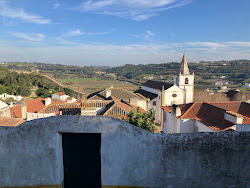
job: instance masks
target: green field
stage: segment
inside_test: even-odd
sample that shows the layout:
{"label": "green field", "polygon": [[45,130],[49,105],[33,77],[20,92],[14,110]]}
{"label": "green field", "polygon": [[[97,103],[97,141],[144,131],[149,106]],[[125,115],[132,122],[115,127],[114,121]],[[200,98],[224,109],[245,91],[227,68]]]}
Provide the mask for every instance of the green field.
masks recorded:
{"label": "green field", "polygon": [[86,82],[99,81],[102,79],[100,78],[92,77],[94,78],[74,78],[62,79],[58,79],[60,82],[68,84],[79,82]]}

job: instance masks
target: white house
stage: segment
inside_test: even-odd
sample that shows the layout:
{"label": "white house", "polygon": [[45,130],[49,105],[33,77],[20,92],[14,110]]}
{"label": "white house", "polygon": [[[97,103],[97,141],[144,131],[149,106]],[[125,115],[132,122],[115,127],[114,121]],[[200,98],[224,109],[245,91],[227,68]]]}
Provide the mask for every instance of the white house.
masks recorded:
{"label": "white house", "polygon": [[0,94],[0,98],[4,100],[9,99],[7,98],[12,98],[16,101],[18,101],[22,99],[24,97],[21,96],[11,95],[4,93],[2,94]]}
{"label": "white house", "polygon": [[231,130],[237,130],[236,126],[242,125],[246,125],[250,124],[250,104],[242,102],[236,101],[226,101],[224,102],[211,102],[207,103],[203,102],[197,102],[188,104],[180,105],[175,105],[162,107],[163,111],[163,132],[168,134],[173,133],[182,133],[205,132],[215,132]]}
{"label": "white house", "polygon": [[156,113],[155,116],[155,123],[158,123],[162,125],[162,113],[161,106],[170,106],[173,104],[179,105],[182,104],[191,103],[193,102],[194,84],[194,73],[190,74],[185,54],[184,52],[179,74],[174,76],[174,84],[165,82],[155,81],[150,80],[143,84],[139,90],[135,91],[135,93],[138,93],[142,95],[150,100],[149,105],[149,109],[154,108]]}
{"label": "white house", "polygon": [[250,87],[250,83],[246,83],[241,87]]}
{"label": "white house", "polygon": [[8,107],[8,104],[7,104],[0,100],[0,109]]}
{"label": "white house", "polygon": [[52,100],[53,99],[59,99],[63,101],[64,101],[69,97],[71,96],[64,94],[66,93],[61,92],[57,92],[51,95]]}

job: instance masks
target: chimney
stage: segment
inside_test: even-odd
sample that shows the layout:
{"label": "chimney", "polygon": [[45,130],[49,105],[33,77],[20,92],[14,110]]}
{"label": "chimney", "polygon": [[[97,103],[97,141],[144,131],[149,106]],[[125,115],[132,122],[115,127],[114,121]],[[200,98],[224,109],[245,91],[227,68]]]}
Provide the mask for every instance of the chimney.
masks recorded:
{"label": "chimney", "polygon": [[21,107],[22,119],[26,119],[27,117],[27,103],[26,102],[22,102],[21,105]]}
{"label": "chimney", "polygon": [[161,106],[165,106],[166,105],[165,102],[165,90],[164,92],[165,89],[163,84],[162,88],[161,97]]}
{"label": "chimney", "polygon": [[138,106],[138,98],[130,98],[129,101],[129,103],[133,105]]}
{"label": "chimney", "polygon": [[177,120],[176,116],[180,116],[181,114],[181,112],[180,107],[175,104],[172,104],[171,109],[171,122],[170,133],[180,133],[180,128],[178,123]]}
{"label": "chimney", "polygon": [[111,90],[112,92],[111,88],[107,89],[105,91],[105,97],[108,98],[111,96]]}
{"label": "chimney", "polygon": [[45,106],[47,106],[51,104],[51,98],[46,98],[45,101]]}

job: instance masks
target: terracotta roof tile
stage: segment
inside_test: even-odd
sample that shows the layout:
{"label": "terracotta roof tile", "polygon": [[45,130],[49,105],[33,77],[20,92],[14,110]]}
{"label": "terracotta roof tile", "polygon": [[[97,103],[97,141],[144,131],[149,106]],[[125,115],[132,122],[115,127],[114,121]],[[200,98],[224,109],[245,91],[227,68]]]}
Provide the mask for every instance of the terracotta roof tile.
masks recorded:
{"label": "terracotta roof tile", "polygon": [[57,95],[61,96],[66,95],[65,93],[61,92],[56,92]]}
{"label": "terracotta roof tile", "polygon": [[[128,118],[127,115],[132,109],[132,108],[136,109],[137,107],[125,101],[121,100],[118,99],[112,96],[113,102],[111,102],[108,106],[107,104],[107,108],[103,114],[103,116],[109,116],[120,119],[126,119]],[[146,111],[139,107],[139,109],[143,114]]]}
{"label": "terracotta roof tile", "polygon": [[51,99],[51,104],[65,104],[66,102],[62,100],[58,99]]}
{"label": "terracotta roof tile", "polygon": [[17,118],[5,117],[0,117],[0,126],[6,126],[15,127],[24,122],[25,121],[21,118]]}
{"label": "terracotta roof tile", "polygon": [[[189,104],[181,105],[180,104],[181,110],[181,114],[183,114],[179,117],[182,119],[195,119],[206,125],[210,128],[216,131],[221,131],[226,130],[233,127],[234,125],[235,124],[224,119],[224,114],[227,113],[234,115],[238,117],[243,117],[243,124],[250,124],[250,104],[244,103],[245,102],[233,101],[226,101],[224,102],[197,102]],[[161,107],[165,110],[171,113],[171,107]]]}

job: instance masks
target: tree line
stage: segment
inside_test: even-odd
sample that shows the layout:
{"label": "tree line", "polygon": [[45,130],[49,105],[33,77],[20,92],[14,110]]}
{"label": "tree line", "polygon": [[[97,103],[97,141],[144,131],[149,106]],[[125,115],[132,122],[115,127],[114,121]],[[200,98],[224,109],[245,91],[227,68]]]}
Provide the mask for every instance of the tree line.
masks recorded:
{"label": "tree line", "polygon": [[47,79],[39,75],[34,73],[30,74],[25,74],[21,73],[21,74],[14,72],[10,72],[9,69],[8,69],[4,67],[0,67],[0,93],[14,94],[16,95],[27,96],[31,95],[32,89],[36,87],[39,88],[37,91],[38,96],[45,97],[47,97],[51,95],[50,91],[55,91],[59,89],[58,86]]}

